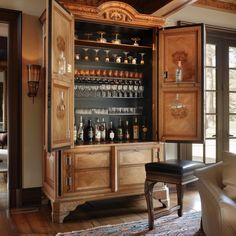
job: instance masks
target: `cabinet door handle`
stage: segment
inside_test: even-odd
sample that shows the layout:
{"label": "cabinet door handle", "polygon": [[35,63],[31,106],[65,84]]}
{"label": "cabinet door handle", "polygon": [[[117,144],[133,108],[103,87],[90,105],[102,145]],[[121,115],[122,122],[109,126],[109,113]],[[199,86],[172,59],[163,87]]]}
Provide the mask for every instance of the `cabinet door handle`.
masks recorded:
{"label": "cabinet door handle", "polygon": [[168,71],[164,71],[163,74],[163,78],[166,79],[168,78]]}

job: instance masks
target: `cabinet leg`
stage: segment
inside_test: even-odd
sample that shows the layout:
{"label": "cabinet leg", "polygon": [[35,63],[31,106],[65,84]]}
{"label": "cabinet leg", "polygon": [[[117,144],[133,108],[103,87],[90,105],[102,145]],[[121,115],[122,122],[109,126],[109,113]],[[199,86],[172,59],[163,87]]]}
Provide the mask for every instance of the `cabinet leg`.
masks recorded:
{"label": "cabinet leg", "polygon": [[51,201],[52,210],[51,214],[52,220],[52,222],[57,223],[63,223],[65,217],[68,216],[71,211],[75,210],[77,206],[82,204],[85,203],[80,201],[66,202],[55,202]]}

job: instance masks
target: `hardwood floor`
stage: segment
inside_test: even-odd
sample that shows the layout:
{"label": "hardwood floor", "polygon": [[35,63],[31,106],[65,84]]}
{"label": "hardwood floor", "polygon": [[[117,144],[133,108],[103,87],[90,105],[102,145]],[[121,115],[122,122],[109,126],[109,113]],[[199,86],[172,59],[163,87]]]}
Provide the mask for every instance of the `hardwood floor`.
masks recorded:
{"label": "hardwood floor", "polygon": [[[108,224],[116,224],[143,219],[147,219],[146,203],[143,195],[134,197],[129,197],[107,200],[92,202],[87,203],[79,207],[66,218],[63,224],[52,223],[50,217],[50,204],[43,205],[39,208],[14,209],[10,212],[4,208],[5,201],[1,202],[2,198],[0,198],[0,222],[0,236],[13,236],[17,235],[26,236],[45,236],[54,235],[59,232],[64,232],[83,229]],[[199,193],[192,187],[185,190],[184,199],[184,212],[194,211],[198,211],[201,209]],[[176,193],[170,193],[171,201],[171,205],[176,204]],[[156,201],[157,206],[162,206]]]}

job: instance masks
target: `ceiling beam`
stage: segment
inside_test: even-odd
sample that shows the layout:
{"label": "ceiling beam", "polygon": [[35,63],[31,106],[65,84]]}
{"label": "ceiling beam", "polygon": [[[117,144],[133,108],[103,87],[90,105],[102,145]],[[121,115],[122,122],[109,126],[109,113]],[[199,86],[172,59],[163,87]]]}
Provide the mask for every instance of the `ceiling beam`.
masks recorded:
{"label": "ceiling beam", "polygon": [[192,4],[193,3],[197,1],[195,0],[172,0],[161,8],[156,11],[154,15],[156,16],[163,17],[167,17],[171,15],[180,10],[188,5]]}
{"label": "ceiling beam", "polygon": [[211,0],[198,0],[194,5],[201,7],[209,8],[211,9],[218,10],[231,13],[236,13],[236,1],[234,0],[223,0],[219,1]]}

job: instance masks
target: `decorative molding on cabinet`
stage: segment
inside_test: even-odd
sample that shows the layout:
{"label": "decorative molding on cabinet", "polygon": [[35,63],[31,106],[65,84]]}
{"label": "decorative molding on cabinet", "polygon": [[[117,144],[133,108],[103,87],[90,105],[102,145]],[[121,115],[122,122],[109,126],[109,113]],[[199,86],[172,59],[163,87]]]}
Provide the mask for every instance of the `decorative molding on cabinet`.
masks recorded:
{"label": "decorative molding on cabinet", "polygon": [[75,16],[75,18],[87,20],[92,21],[97,21],[101,22],[121,24],[130,25],[141,26],[146,28],[155,27],[162,27],[165,23],[165,19],[163,18],[153,16],[139,13],[131,6],[125,3],[116,1],[112,1],[106,2],[97,7],[78,4],[79,3],[69,3],[64,0],[59,1]]}

